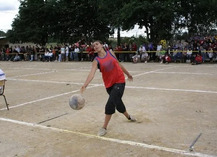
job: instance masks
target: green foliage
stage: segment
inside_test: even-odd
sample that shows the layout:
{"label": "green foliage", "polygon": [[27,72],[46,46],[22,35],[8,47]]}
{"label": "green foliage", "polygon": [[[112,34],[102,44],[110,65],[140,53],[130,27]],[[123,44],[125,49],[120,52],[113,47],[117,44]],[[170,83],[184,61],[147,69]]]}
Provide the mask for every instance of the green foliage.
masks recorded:
{"label": "green foliage", "polygon": [[23,0],[25,1],[21,1],[21,4],[19,10],[19,16],[17,16],[13,22],[12,27],[12,29],[8,34],[9,39],[13,42],[28,42],[30,41],[37,44],[44,45],[46,44],[48,40],[48,36],[51,35],[52,31],[52,26],[56,24],[52,21],[55,20],[55,11],[51,2],[48,6],[44,0]]}
{"label": "green foliage", "polygon": [[[137,23],[141,28],[146,27],[147,40],[156,44],[163,39],[169,40],[176,34],[182,37],[183,29],[188,30],[188,36],[199,34],[203,35],[210,34],[210,31],[217,26],[216,10],[217,10],[216,0],[134,0],[54,0],[20,0],[21,4],[19,9],[19,13],[13,22],[12,26],[12,30],[8,31],[7,35],[12,42],[33,42],[44,46],[50,38],[50,40],[61,43],[72,43],[82,39],[89,42],[95,39],[99,39],[105,41],[108,39],[109,35],[113,33],[116,28],[118,31],[118,44],[123,43],[124,39],[123,38],[121,43],[120,30],[131,30]],[[212,31],[213,34],[216,31]]]}
{"label": "green foliage", "polygon": [[109,37],[110,29],[107,23],[98,17],[99,11],[96,0],[76,0],[72,1],[66,0],[61,0],[57,1],[53,0],[48,1],[40,0],[41,1],[33,0],[23,0],[19,9],[19,15],[14,21],[12,25],[12,30],[8,32],[9,39],[13,42],[25,42],[30,41],[41,45],[45,45],[50,38],[59,42],[65,43],[66,42],[76,42],[81,39],[88,41],[90,41],[95,38],[97,39],[104,40]]}
{"label": "green foliage", "polygon": [[170,6],[172,2],[168,1],[152,1],[148,0],[144,1],[138,0],[132,0],[122,8],[120,12],[121,12],[121,18],[123,22],[124,27],[122,28],[127,30],[132,28],[135,24],[139,24],[140,27],[145,26],[148,39],[149,40],[157,43],[158,42],[162,39],[170,39],[172,35],[171,32],[172,27],[171,23],[173,22],[174,16],[173,12],[174,12],[173,7]]}
{"label": "green foliage", "polygon": [[2,36],[6,36],[6,33],[4,31],[0,31],[0,38]]}
{"label": "green foliage", "polygon": [[217,22],[215,13],[217,9],[216,1],[210,0],[205,1],[201,0],[187,1],[181,0],[177,0],[175,1],[176,13],[177,13],[176,17],[174,21],[175,27],[176,30],[183,29],[188,29],[189,33],[189,35],[203,35],[208,34],[211,29],[216,26],[216,22]]}
{"label": "green foliage", "polygon": [[89,1],[83,0],[76,0],[72,2],[66,0],[62,0],[58,2],[58,19],[59,17],[56,34],[56,38],[59,38],[61,42],[68,42],[66,41],[74,42],[79,40],[82,38],[86,40],[86,41],[90,41],[93,38],[100,38],[98,39],[108,38],[109,34],[108,35],[109,29],[107,25],[104,21],[100,21],[98,17],[97,18],[98,12],[98,8],[96,4],[96,1],[90,0]]}

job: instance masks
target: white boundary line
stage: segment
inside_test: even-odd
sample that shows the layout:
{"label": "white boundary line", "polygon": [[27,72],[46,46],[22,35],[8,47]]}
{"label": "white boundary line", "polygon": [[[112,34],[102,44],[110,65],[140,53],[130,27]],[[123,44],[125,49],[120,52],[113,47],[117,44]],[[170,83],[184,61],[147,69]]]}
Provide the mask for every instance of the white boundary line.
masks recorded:
{"label": "white boundary line", "polygon": [[207,73],[197,73],[183,72],[155,72],[153,73],[166,74],[178,74],[191,75],[215,75],[217,74]]}
{"label": "white boundary line", "polygon": [[[142,87],[130,86],[126,86],[126,88],[133,89],[140,89],[155,90],[170,91],[185,92],[202,93],[213,94],[217,94],[217,91],[213,91],[197,90],[180,89],[161,88],[151,87]],[[79,90],[75,90],[73,91],[60,94],[47,97],[39,99],[24,103],[12,106],[9,108],[15,108],[30,104],[46,100],[55,98],[61,96],[74,93],[81,91]],[[47,81],[33,80],[32,80],[25,80],[28,81],[42,82],[51,83],[68,83],[66,82]],[[91,84],[92,86],[87,88],[87,89],[96,87],[103,86],[103,84]],[[68,84],[73,84],[80,85],[80,83],[70,83]],[[7,110],[7,108],[3,108],[1,109],[0,110]],[[24,80],[17,80],[20,81],[26,81]]]}
{"label": "white boundary line", "polygon": [[[1,121],[5,121],[14,123],[22,125],[35,127],[43,129],[50,129],[54,131],[60,131],[88,137],[94,138],[98,138],[102,140],[108,141],[135,146],[152,149],[170,152],[173,153],[185,155],[189,156],[208,157],[215,157],[207,154],[197,153],[194,152],[192,153],[182,150],[170,148],[157,146],[141,143],[130,141],[115,139],[111,138],[101,137],[94,135],[77,132],[73,131],[56,128],[43,126],[44,125],[39,125],[37,124],[24,122],[10,119],[2,118],[0,118]],[[213,93],[217,93],[217,92],[210,91],[192,90],[172,89],[159,88],[151,87],[139,87],[125,86],[128,88],[148,89],[161,90],[166,90],[190,92],[198,92]],[[13,106],[9,108],[13,108],[26,105],[32,103],[41,101],[54,98],[60,96],[69,94],[74,93],[79,91],[80,90],[76,90],[74,91],[65,93],[57,95],[44,98],[29,102],[14,106]],[[160,69],[156,70],[139,74],[138,75],[134,75],[134,77],[138,77],[146,74],[153,73],[162,73],[157,71],[168,69],[171,68],[176,68],[174,67],[168,67],[170,68]],[[88,88],[98,87],[96,86],[103,86],[99,84]],[[50,72],[45,72],[43,73],[37,73],[37,76],[39,74],[52,73]],[[49,81],[47,82],[54,83],[59,83],[54,81]],[[28,75],[23,75],[19,76],[16,77],[26,76],[30,76]],[[13,80],[19,80],[17,79],[10,79]],[[29,74],[32,75],[36,75],[36,74]],[[27,81],[32,81],[30,80],[24,80]],[[78,83],[72,83],[75,84],[80,84]],[[188,73],[191,74],[193,73]],[[0,109],[3,110],[5,109]]]}
{"label": "white boundary line", "polygon": [[[196,90],[177,89],[162,88],[148,87],[140,87],[130,86],[126,86],[126,88],[139,89],[148,89],[155,90],[172,91],[187,92],[191,92],[204,93],[217,94],[217,92],[216,91],[212,91]],[[74,91],[68,92],[56,95],[43,98],[20,104],[13,106],[9,107],[11,108],[15,108],[26,105],[41,101],[50,99],[65,95],[74,93],[79,91],[80,90],[76,90]],[[80,83],[65,82],[49,81],[33,80],[21,79],[17,79],[9,78],[10,80],[21,81],[30,81],[37,82],[54,83],[66,83],[80,85]],[[136,75],[132,76],[134,77],[137,77],[151,73],[155,73],[162,70],[173,68],[175,68],[174,65],[173,67],[163,68],[165,69],[160,69],[152,71],[146,72]],[[101,84],[91,84],[94,86],[88,88],[98,87],[99,86],[104,86]],[[2,108],[1,110],[5,110],[8,108]],[[42,74],[44,74],[43,72]]]}
{"label": "white boundary line", "polygon": [[[25,79],[21,79],[11,78],[7,78],[7,80],[16,81],[31,82],[46,83],[62,84],[72,84],[79,85],[83,85],[83,83],[78,83],[67,81],[69,82],[63,81],[64,82],[58,81],[53,81],[39,80],[34,80],[30,79],[32,80]],[[92,85],[94,84],[90,84],[88,85]]]}
{"label": "white boundary line", "polygon": [[9,70],[35,70],[40,71],[38,70],[45,71],[56,71],[54,72],[61,71],[79,71],[77,72],[82,71],[90,71],[90,69],[88,69],[85,67],[80,67],[76,69],[69,68],[59,69],[55,69],[49,68],[51,69],[47,68],[9,68]]}
{"label": "white boundary line", "polygon": [[170,67],[169,67],[161,69],[154,70],[142,73],[141,74],[133,75],[133,77],[137,77],[148,74],[157,72],[163,70],[171,69],[172,68],[177,68],[174,66]]}
{"label": "white boundary line", "polygon": [[[126,86],[126,88],[135,89],[143,89],[156,90],[171,91],[187,92],[202,93],[204,93],[217,94],[217,91],[213,91],[197,90],[181,89],[164,88],[151,87],[131,86]],[[83,85],[83,83],[70,82],[66,82],[52,81],[36,80],[19,79],[17,79],[9,78],[6,80],[20,81],[29,82],[27,81],[32,82],[47,83],[63,84],[68,84]],[[93,86],[95,87],[102,86],[104,85],[102,84],[88,84]]]}
{"label": "white boundary line", "polygon": [[184,155],[188,156],[203,157],[216,157],[211,155],[200,153],[194,152],[190,152],[183,150],[171,148],[158,146],[154,145],[151,145],[143,143],[126,140],[114,139],[115,138],[102,137],[85,133],[78,132],[69,130],[52,127],[48,127],[43,125],[32,123],[25,122],[11,119],[4,118],[0,118],[1,121],[10,122],[16,124],[32,127],[37,128],[50,130],[59,132],[75,134],[76,135],[82,136],[90,138],[95,138],[106,141],[122,144],[138,147],[142,147],[143,148],[155,150],[169,152],[171,153]]}
{"label": "white boundary line", "polygon": [[51,71],[47,72],[43,72],[30,74],[20,75],[12,77],[14,78],[23,77],[28,76],[41,75],[47,74],[55,72],[56,71]]}
{"label": "white boundary line", "polygon": [[[10,109],[19,107],[30,104],[46,100],[58,97],[65,95],[72,94],[73,93],[80,92],[80,89],[76,90],[73,91],[60,94],[47,97],[35,100],[28,102],[27,102],[20,104],[12,106],[10,106]],[[91,88],[99,86],[103,86],[101,85],[96,85],[94,86],[88,87],[88,89]],[[3,108],[1,109],[0,110],[7,110],[7,108]]]}
{"label": "white boundary line", "polygon": [[181,89],[177,89],[163,88],[149,87],[142,87],[130,86],[126,86],[126,88],[137,89],[145,89],[156,90],[171,91],[186,92],[202,93],[204,93],[217,94],[217,91],[211,91],[199,90],[195,90]]}

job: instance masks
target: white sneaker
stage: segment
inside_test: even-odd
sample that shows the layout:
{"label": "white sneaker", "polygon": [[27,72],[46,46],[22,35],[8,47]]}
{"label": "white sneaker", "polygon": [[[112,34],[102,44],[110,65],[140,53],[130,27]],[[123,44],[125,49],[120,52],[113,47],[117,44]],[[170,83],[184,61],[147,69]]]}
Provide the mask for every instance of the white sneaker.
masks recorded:
{"label": "white sneaker", "polygon": [[128,120],[130,120],[132,122],[136,122],[138,120],[136,118],[130,115],[129,116]]}
{"label": "white sneaker", "polygon": [[98,136],[104,136],[107,132],[108,131],[104,128],[101,128],[98,133]]}

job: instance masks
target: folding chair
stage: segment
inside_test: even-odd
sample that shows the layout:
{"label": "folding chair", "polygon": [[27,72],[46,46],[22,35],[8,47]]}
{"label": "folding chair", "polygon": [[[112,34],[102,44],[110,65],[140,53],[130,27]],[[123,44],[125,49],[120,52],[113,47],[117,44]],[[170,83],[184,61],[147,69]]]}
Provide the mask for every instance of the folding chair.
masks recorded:
{"label": "folding chair", "polygon": [[9,106],[8,108],[9,104],[7,102],[5,94],[4,96],[5,82],[7,80],[0,80],[0,96],[3,96],[6,104],[7,110],[9,110]]}

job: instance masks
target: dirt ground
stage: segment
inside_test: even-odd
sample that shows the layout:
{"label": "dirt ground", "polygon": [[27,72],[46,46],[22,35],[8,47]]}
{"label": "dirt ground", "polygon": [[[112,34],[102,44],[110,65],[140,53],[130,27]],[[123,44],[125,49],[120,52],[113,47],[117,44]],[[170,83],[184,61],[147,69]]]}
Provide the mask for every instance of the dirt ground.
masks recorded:
{"label": "dirt ground", "polygon": [[[108,128],[108,133],[103,137],[96,136],[98,131],[103,124],[104,118],[104,107],[108,97],[101,78],[101,73],[97,72],[94,79],[88,87],[84,94],[86,104],[84,108],[78,111],[71,109],[68,104],[69,97],[73,94],[78,93],[88,74],[91,67],[91,62],[69,62],[65,63],[53,62],[0,62],[0,67],[6,74],[7,79],[5,93],[10,108],[7,112],[3,96],[0,97],[0,157],[81,157],[85,156],[92,157],[158,157],[211,156],[217,156],[217,64],[210,64],[194,65],[179,63],[174,64],[144,63],[133,64],[131,63],[122,63],[134,77],[134,82],[127,82],[123,100],[129,113],[135,116],[138,120],[136,123],[130,122],[121,114],[117,112],[113,115]],[[194,145],[194,151],[190,152],[189,147],[199,135],[201,132],[201,135]]]}

